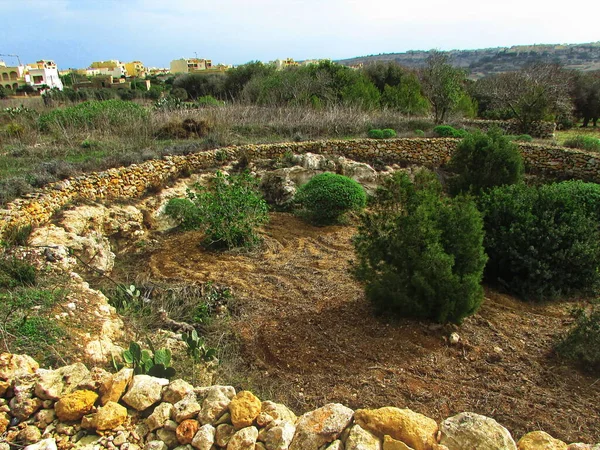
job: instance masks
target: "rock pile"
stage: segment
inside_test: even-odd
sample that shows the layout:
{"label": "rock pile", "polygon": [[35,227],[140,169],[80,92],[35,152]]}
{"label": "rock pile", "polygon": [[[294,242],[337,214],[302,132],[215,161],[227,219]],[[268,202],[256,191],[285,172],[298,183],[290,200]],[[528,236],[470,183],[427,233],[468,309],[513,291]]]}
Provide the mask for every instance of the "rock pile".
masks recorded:
{"label": "rock pile", "polygon": [[411,410],[392,407],[353,410],[340,404],[331,403],[298,417],[284,405],[259,399],[249,391],[236,392],[232,386],[195,387],[182,380],[171,381],[146,375],[134,375],[132,368],[123,368],[114,375],[97,368],[90,370],[80,363],[53,370],[40,369],[38,363],[28,356],[2,353],[0,360],[0,449],[8,450],[12,447],[23,447],[27,450],[51,450],[77,448],[88,450],[215,450],[219,449],[236,450],[498,450],[600,450],[600,443],[594,446],[580,443],[567,444],[541,431],[528,433],[515,443],[509,432],[493,419],[468,412],[451,417],[439,424],[432,419]]}

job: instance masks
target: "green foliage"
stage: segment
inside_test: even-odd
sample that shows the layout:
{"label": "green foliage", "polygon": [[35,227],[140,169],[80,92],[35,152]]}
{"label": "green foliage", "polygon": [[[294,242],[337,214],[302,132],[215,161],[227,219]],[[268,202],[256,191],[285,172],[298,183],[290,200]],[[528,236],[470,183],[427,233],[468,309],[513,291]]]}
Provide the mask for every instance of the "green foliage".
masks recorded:
{"label": "green foliage", "polygon": [[301,208],[300,213],[312,222],[321,225],[330,224],[338,222],[344,214],[350,211],[358,211],[366,206],[366,193],[360,184],[350,178],[336,174],[327,172],[315,176],[307,183],[299,187],[294,200]]}
{"label": "green foliage", "polygon": [[3,86],[0,86],[0,99],[4,99],[8,97],[8,94],[6,90]]}
{"label": "green foliage", "polygon": [[596,138],[592,136],[585,136],[579,135],[565,141],[563,145],[566,147],[579,149],[596,152],[600,151],[600,139]]}
{"label": "green foliage", "polygon": [[173,198],[168,201],[165,209],[165,213],[177,221],[183,230],[189,230],[198,229],[201,225],[202,222],[199,210],[191,200],[187,198]]}
{"label": "green foliage", "polygon": [[523,180],[524,166],[520,152],[517,146],[513,143],[498,130],[493,130],[485,134],[479,132],[468,135],[461,141],[448,164],[449,169],[457,174],[450,183],[452,193],[468,193],[478,195],[483,191],[492,187],[517,183]]}
{"label": "green foliage", "polygon": [[[9,227],[4,230],[4,240],[0,242],[4,246],[25,246],[30,235],[33,229],[32,225],[25,225],[23,226],[13,226]],[[0,193],[0,201],[2,197]]]}
{"label": "green foliage", "polygon": [[260,241],[257,231],[258,227],[268,221],[268,213],[267,204],[259,193],[257,180],[246,171],[239,174],[225,175],[218,170],[208,187],[195,186],[195,191],[188,190],[188,202],[180,200],[174,204],[172,199],[169,203],[170,207],[167,213],[189,228],[199,228],[205,232],[205,244],[209,246],[233,248],[238,247],[252,247]]}
{"label": "green foliage", "polygon": [[43,131],[48,131],[53,127],[57,126],[63,128],[77,127],[84,128],[100,128],[106,125],[114,126],[122,123],[126,121],[147,119],[148,113],[143,107],[133,102],[120,100],[107,100],[105,101],[89,101],[65,108],[59,109],[55,109],[40,116],[38,120],[38,124]]}
{"label": "green foliage", "polygon": [[533,141],[533,139],[531,135],[527,134],[522,134],[516,136],[510,135],[506,136],[509,140],[517,142],[523,142],[528,143]]}
{"label": "green foliage", "polygon": [[574,361],[580,364],[585,368],[593,372],[600,373],[600,306],[594,305],[589,312],[579,308],[573,311],[573,315],[575,319],[575,323],[573,327],[561,340],[556,347],[558,354],[564,358]]}
{"label": "green foliage", "polygon": [[0,258],[0,288],[13,288],[19,286],[28,286],[35,285],[36,279],[36,271],[35,267],[26,261],[15,258],[4,258]]}
{"label": "green foliage", "polygon": [[382,130],[383,138],[393,138],[397,136],[397,134],[395,130],[391,129],[384,129]]}
{"label": "green foliage", "polygon": [[384,135],[383,130],[377,129],[370,129],[368,133],[368,137],[374,139],[383,139],[384,137]]}
{"label": "green foliage", "polygon": [[380,99],[381,95],[375,86],[370,80],[363,76],[361,76],[344,87],[340,93],[343,103],[350,105],[354,105],[367,110],[378,108],[380,105]]}
{"label": "green foliage", "polygon": [[383,91],[381,101],[382,106],[397,110],[402,113],[410,115],[425,115],[429,110],[429,104],[427,100],[421,93],[421,87],[416,75],[411,75],[403,78],[402,83],[395,86],[386,85]]}
{"label": "green foliage", "polygon": [[223,104],[224,103],[214,98],[214,97],[210,95],[206,95],[200,97],[196,99],[195,104],[195,105],[200,107],[215,106],[222,106]]}
{"label": "green foliage", "polygon": [[135,374],[147,374],[155,377],[171,379],[176,373],[175,369],[170,366],[171,360],[171,351],[167,348],[154,349],[150,341],[148,341],[151,350],[143,349],[138,343],[131,341],[128,349],[122,352],[122,356],[125,363],[132,366]]}
{"label": "green foliage", "polygon": [[464,130],[460,129],[460,130],[448,125],[438,125],[432,130],[436,135],[440,137],[463,138],[469,134]]}
{"label": "green foliage", "polygon": [[464,197],[446,198],[441,196],[441,185],[434,174],[423,170],[416,174],[415,181],[411,182],[407,174],[399,171],[386,180],[376,195],[372,207],[363,215],[354,244],[357,259],[353,268],[354,277],[365,284],[366,296],[378,310],[409,317],[426,318],[442,323],[460,323],[466,317],[476,312],[483,300],[483,291],[481,284],[486,258],[483,247],[483,220],[473,201]]}
{"label": "green foliage", "polygon": [[419,137],[425,137],[425,132],[423,130],[417,129],[415,131],[414,129],[414,134]]}
{"label": "green foliage", "polygon": [[528,299],[545,299],[578,292],[586,292],[594,290],[599,280],[598,268],[600,264],[600,237],[597,224],[599,219],[597,201],[600,197],[600,185],[580,182],[567,182],[535,187],[516,185],[498,187],[480,197],[480,206],[485,218],[485,247],[490,259],[486,271],[487,279],[505,286],[509,291]]}
{"label": "green foliage", "polygon": [[141,294],[140,290],[134,285],[122,285],[118,284],[114,290],[108,290],[104,292],[109,301],[109,304],[115,308],[119,314],[133,316],[142,316],[150,314],[150,310],[149,306]]}
{"label": "green foliage", "polygon": [[182,333],[182,340],[186,343],[187,347],[187,353],[195,362],[199,362],[201,360],[206,361],[210,361],[215,359],[217,350],[214,348],[206,348],[205,342],[203,337],[199,337],[195,329],[190,332],[186,332]]}

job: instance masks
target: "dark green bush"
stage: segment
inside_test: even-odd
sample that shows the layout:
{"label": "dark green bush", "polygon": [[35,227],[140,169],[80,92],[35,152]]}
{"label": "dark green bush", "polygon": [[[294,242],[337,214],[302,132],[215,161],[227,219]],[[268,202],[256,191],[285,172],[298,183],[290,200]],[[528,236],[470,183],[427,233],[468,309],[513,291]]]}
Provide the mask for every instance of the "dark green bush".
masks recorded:
{"label": "dark green bush", "polygon": [[383,130],[377,129],[370,129],[368,133],[368,137],[374,139],[383,139],[384,137],[384,135]]}
{"label": "dark green bush", "polygon": [[564,144],[565,147],[574,148],[580,149],[588,151],[600,151],[600,139],[590,136],[583,136],[579,135],[565,141]]}
{"label": "dark green bush", "polygon": [[480,206],[485,218],[485,247],[490,259],[486,269],[487,279],[505,286],[509,291],[527,299],[545,299],[571,293],[591,291],[595,288],[599,280],[598,268],[600,264],[600,237],[598,229],[598,208],[596,200],[600,194],[600,186],[592,183],[570,182],[532,187],[528,187],[522,184],[495,188],[481,197]]}
{"label": "dark green bush", "polygon": [[322,225],[335,223],[339,221],[345,213],[362,209],[366,204],[366,193],[360,184],[350,178],[336,174],[327,172],[315,176],[310,181],[299,187],[294,200],[300,207],[300,214],[305,216],[310,221],[316,224]]}
{"label": "dark green bush", "polygon": [[417,129],[415,131],[414,129],[414,134],[419,137],[423,137],[425,136],[425,132],[423,130]]}
{"label": "dark green bush", "polygon": [[13,288],[17,286],[23,286],[34,285],[36,280],[36,272],[35,267],[25,261],[14,258],[0,258],[0,288]]}
{"label": "dark green bush", "polygon": [[468,133],[464,130],[460,130],[448,125],[437,125],[432,131],[439,137],[464,138]]}
{"label": "dark green bush", "polygon": [[170,201],[167,213],[182,223],[186,228],[198,228],[204,231],[205,235],[204,245],[214,247],[250,247],[258,243],[260,239],[257,233],[257,228],[268,221],[268,215],[267,204],[259,193],[257,180],[247,172],[233,175],[226,175],[218,171],[207,188],[196,184],[195,191],[188,190],[188,200],[180,199]]}
{"label": "dark green bush", "polygon": [[586,369],[600,373],[600,307],[596,305],[589,312],[582,309],[578,309],[573,312],[575,319],[574,327],[562,339],[556,347],[558,354],[564,358],[575,361],[582,365]]}
{"label": "dark green bush", "polygon": [[391,129],[384,129],[382,130],[383,138],[392,138],[397,136],[397,134],[395,130]]}
{"label": "dark green bush", "polygon": [[483,249],[483,223],[482,218],[473,201],[463,197],[449,198],[442,197],[440,184],[433,173],[426,171],[416,173],[414,184],[405,173],[398,172],[385,182],[376,195],[370,211],[364,214],[354,243],[357,259],[352,271],[356,278],[364,283],[367,298],[381,311],[388,311],[402,316],[432,319],[441,323],[451,322],[459,323],[466,317],[476,312],[483,300],[483,290],[481,283],[484,267],[487,259]]}
{"label": "dark green bush", "polygon": [[532,136],[528,134],[523,134],[521,135],[513,136],[512,140],[516,141],[517,142],[532,142],[533,140]]}
{"label": "dark green bush", "polygon": [[477,195],[483,191],[492,187],[517,183],[523,179],[524,166],[520,152],[517,146],[504,136],[497,129],[486,134],[478,132],[467,136],[461,141],[448,164],[448,168],[458,175],[451,179],[450,188],[453,193],[469,193]]}

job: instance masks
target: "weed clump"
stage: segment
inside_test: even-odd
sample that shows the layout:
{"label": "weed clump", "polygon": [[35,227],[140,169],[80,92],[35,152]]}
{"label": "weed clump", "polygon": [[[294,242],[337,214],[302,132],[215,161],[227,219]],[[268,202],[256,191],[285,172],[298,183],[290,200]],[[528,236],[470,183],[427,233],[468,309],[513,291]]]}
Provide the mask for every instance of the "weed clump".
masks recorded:
{"label": "weed clump", "polygon": [[370,211],[363,215],[354,244],[357,259],[353,269],[354,276],[365,285],[366,296],[380,312],[392,312],[400,316],[430,319],[440,323],[461,323],[464,318],[476,312],[483,300],[482,276],[487,259],[483,246],[483,220],[473,201],[464,197],[446,198],[441,195],[441,185],[433,173],[424,170],[417,173],[413,183],[405,173],[397,172],[387,180],[377,193]]}
{"label": "weed clump", "polygon": [[564,146],[570,148],[574,148],[583,150],[596,152],[600,151],[600,139],[590,136],[580,136],[582,135],[569,139],[564,142]]}
{"label": "weed clump", "polygon": [[563,358],[572,360],[577,362],[587,369],[591,371],[600,373],[600,306],[594,305],[589,311],[579,308],[573,311],[573,315],[575,319],[575,323],[573,327],[560,341],[556,346],[556,350]]}
{"label": "weed clump", "polygon": [[439,125],[434,128],[433,131],[436,136],[440,137],[463,138],[467,136],[467,131],[460,129],[455,129],[454,127],[447,125]]}
{"label": "weed clump", "polygon": [[246,171],[239,174],[226,175],[218,170],[208,187],[196,185],[194,191],[188,190],[188,199],[170,199],[167,209],[167,213],[188,228],[197,228],[205,231],[205,239],[204,244],[211,247],[223,247],[231,249],[237,247],[254,247],[260,240],[257,232],[257,228],[268,221],[268,213],[267,204],[259,192],[257,180]]}
{"label": "weed clump", "polygon": [[350,211],[358,211],[366,206],[366,194],[362,186],[353,179],[337,174],[328,172],[314,176],[308,183],[300,186],[293,201],[300,207],[299,214],[318,225],[325,225],[339,222],[344,214]]}

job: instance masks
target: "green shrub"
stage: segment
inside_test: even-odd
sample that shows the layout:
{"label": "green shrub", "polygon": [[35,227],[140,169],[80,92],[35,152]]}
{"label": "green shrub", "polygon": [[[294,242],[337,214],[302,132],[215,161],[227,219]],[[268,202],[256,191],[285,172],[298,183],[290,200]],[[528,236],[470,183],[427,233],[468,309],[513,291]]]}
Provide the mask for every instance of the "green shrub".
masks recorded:
{"label": "green shrub", "polygon": [[89,101],[65,108],[59,109],[55,109],[47,113],[40,115],[38,122],[39,126],[42,131],[48,131],[53,127],[57,126],[63,128],[79,128],[88,129],[101,128],[107,125],[112,126],[121,125],[129,121],[136,120],[144,120],[148,118],[148,113],[145,108],[133,102],[113,99],[114,100],[96,101]]}
{"label": "green shrub", "polygon": [[596,200],[600,194],[600,186],[592,183],[571,182],[531,187],[517,185],[498,187],[483,195],[479,203],[485,218],[485,247],[490,259],[486,269],[487,279],[505,286],[509,291],[528,299],[544,299],[572,293],[591,291],[595,288],[599,280],[598,268],[600,264],[600,237],[598,229],[598,208]]}
{"label": "green shrub", "polygon": [[187,230],[198,229],[201,225],[201,219],[199,211],[195,204],[189,198],[171,198],[168,202],[165,208],[165,213],[176,220],[180,225],[182,229]]}
{"label": "green shrub", "polygon": [[523,134],[521,135],[513,136],[512,139],[513,140],[517,142],[524,142],[529,143],[527,142],[532,142],[533,140],[532,136],[528,134]]}
{"label": "green shrub", "polygon": [[335,223],[339,221],[345,213],[362,209],[366,204],[366,193],[360,184],[350,178],[336,174],[327,172],[315,176],[307,183],[298,188],[294,201],[300,208],[300,214],[304,216],[310,221],[316,224],[322,225]]}
{"label": "green shrub", "polygon": [[382,130],[383,138],[392,138],[397,136],[397,134],[395,130],[391,129],[384,129]]}
{"label": "green shrub", "polygon": [[518,147],[498,131],[494,130],[484,134],[478,132],[467,136],[461,141],[448,164],[448,168],[457,174],[450,182],[450,188],[453,193],[469,193],[477,195],[488,188],[520,182],[523,178],[524,165]]}
{"label": "green shrub", "polygon": [[419,137],[423,137],[425,136],[425,132],[423,130],[417,129],[415,131],[414,129],[414,134]]}
{"label": "green shrub", "polygon": [[439,137],[463,138],[468,134],[465,130],[458,130],[451,126],[447,125],[437,125],[432,131]]}
{"label": "green shrub", "polygon": [[600,151],[600,139],[590,136],[583,136],[579,135],[565,141],[564,144],[565,147],[574,148],[580,149],[588,151]]}
{"label": "green shrub", "polygon": [[224,103],[216,99],[213,96],[209,95],[205,95],[207,96],[202,96],[197,98],[195,102],[194,102],[196,106],[204,107],[209,106],[222,106],[223,104]]}
{"label": "green shrub", "polygon": [[582,365],[586,369],[600,373],[600,307],[596,305],[588,313],[583,309],[576,309],[573,313],[575,320],[574,326],[562,339],[556,347],[558,354],[564,358],[575,361]]}
{"label": "green shrub", "polygon": [[417,173],[413,184],[405,173],[398,172],[386,181],[377,193],[370,211],[363,215],[354,243],[357,260],[353,268],[355,277],[364,283],[366,295],[378,310],[408,317],[425,318],[442,323],[459,323],[466,317],[476,312],[483,300],[483,289],[481,284],[486,258],[483,248],[483,223],[482,218],[473,201],[463,197],[447,198],[441,196],[441,186],[434,174],[426,170]]}
{"label": "green shrub", "polygon": [[36,271],[35,267],[25,261],[14,258],[0,258],[0,288],[13,288],[17,286],[21,286],[34,285],[36,281]]}
{"label": "green shrub", "polygon": [[384,137],[384,135],[383,130],[377,129],[370,129],[368,133],[368,137],[374,139],[383,139]]}
{"label": "green shrub", "polygon": [[267,204],[259,193],[257,180],[246,171],[239,174],[226,175],[217,171],[208,188],[195,185],[195,191],[188,190],[188,202],[180,200],[174,203],[170,201],[171,209],[166,212],[189,228],[199,228],[205,232],[205,245],[217,247],[250,247],[255,245],[260,241],[257,231],[258,227],[268,221],[268,215]]}

